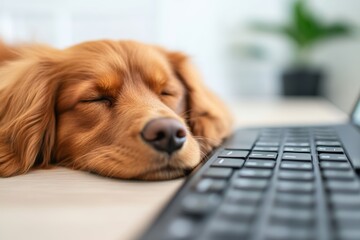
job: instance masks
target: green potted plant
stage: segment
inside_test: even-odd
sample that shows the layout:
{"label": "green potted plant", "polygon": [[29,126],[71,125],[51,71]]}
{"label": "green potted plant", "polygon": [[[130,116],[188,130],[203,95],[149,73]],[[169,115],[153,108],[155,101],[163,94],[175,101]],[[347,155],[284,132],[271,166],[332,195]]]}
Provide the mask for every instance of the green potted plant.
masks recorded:
{"label": "green potted plant", "polygon": [[278,34],[283,36],[293,43],[295,50],[293,62],[282,74],[283,95],[319,95],[319,86],[324,76],[323,72],[319,69],[315,68],[310,64],[309,55],[316,46],[319,43],[336,37],[349,35],[352,32],[350,26],[344,23],[338,22],[330,24],[325,23],[318,18],[306,5],[304,0],[296,0],[291,7],[291,13],[289,21],[283,25],[276,25],[261,23],[256,24],[253,26],[256,30]]}

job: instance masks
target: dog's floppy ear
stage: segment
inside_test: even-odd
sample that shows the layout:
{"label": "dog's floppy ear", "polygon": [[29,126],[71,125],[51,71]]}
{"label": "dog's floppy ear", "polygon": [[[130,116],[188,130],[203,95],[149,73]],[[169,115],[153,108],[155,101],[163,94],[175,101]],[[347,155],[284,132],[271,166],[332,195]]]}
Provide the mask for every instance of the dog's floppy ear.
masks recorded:
{"label": "dog's floppy ear", "polygon": [[25,58],[22,60],[17,60],[9,63],[0,68],[0,172],[0,177],[6,177],[21,174],[27,172],[35,163],[42,167],[46,167],[49,163],[52,154],[51,152],[54,144],[55,134],[55,112],[54,108],[56,93],[56,83],[50,76],[48,71],[53,63],[49,60],[40,60],[35,58],[29,59]]}
{"label": "dog's floppy ear", "polygon": [[206,87],[196,69],[187,56],[179,52],[168,52],[168,58],[173,68],[175,73],[185,86],[187,90],[187,115],[188,123],[194,136],[197,138],[201,146],[202,153],[205,154],[209,153],[213,148],[219,146],[224,139],[231,133],[232,127],[232,118],[224,103],[213,93]]}
{"label": "dog's floppy ear", "polygon": [[7,61],[9,61],[18,57],[18,56],[15,49],[8,46],[0,40],[0,66],[4,64]]}

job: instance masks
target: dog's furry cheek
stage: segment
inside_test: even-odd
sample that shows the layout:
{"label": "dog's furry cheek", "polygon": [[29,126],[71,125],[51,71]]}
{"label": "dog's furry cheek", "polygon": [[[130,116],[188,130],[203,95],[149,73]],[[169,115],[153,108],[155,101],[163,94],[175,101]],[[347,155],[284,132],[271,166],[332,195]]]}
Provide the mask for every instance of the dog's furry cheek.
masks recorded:
{"label": "dog's furry cheek", "polygon": [[189,137],[182,149],[181,152],[181,156],[179,165],[181,164],[185,164],[181,167],[193,168],[197,166],[200,162],[202,157],[201,154],[201,149],[199,144],[192,136],[190,137]]}
{"label": "dog's furry cheek", "polygon": [[201,116],[196,119],[196,122],[193,123],[192,130],[195,137],[199,143],[202,155],[203,158],[215,148],[221,145],[224,139],[230,134],[231,128],[228,127],[231,126],[230,120],[205,115],[206,116]]}

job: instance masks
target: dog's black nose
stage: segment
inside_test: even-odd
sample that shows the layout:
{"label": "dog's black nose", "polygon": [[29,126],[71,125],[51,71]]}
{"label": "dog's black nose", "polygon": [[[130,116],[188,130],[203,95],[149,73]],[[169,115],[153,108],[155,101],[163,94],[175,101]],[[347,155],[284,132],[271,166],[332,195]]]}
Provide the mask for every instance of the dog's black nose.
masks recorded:
{"label": "dog's black nose", "polygon": [[147,123],[141,133],[143,139],[153,147],[159,151],[167,152],[169,155],[177,150],[181,148],[186,140],[186,130],[184,126],[180,122],[175,119],[169,118],[158,118],[154,119]]}

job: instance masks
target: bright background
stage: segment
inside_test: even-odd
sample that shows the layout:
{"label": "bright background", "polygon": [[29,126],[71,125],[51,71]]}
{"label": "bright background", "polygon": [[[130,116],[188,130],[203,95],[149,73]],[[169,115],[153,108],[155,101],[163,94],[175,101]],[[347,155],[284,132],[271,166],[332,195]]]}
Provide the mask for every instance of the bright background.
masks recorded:
{"label": "bright background", "polygon": [[[171,49],[184,51],[190,55],[200,70],[205,80],[210,87],[228,101],[239,98],[252,97],[272,98],[280,95],[279,75],[291,58],[292,46],[279,36],[256,33],[249,28],[249,24],[256,21],[280,23],[288,18],[287,11],[292,1],[286,0],[126,0],[0,0],[0,38],[9,43],[34,41],[48,44],[61,48],[87,40],[110,38],[111,39],[133,39],[150,43],[160,44]],[[358,33],[349,37],[327,42],[319,46],[312,54],[312,61],[314,65],[323,67],[326,71],[327,78],[321,93],[346,112],[350,110],[360,90],[360,38]],[[360,26],[360,0],[310,0],[308,5],[328,22],[341,20],[350,23],[355,27]],[[242,54],[238,50],[254,44],[266,47],[262,58],[255,58]]]}

